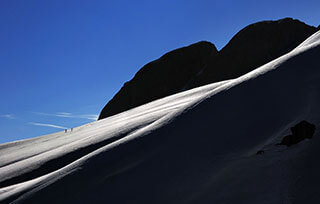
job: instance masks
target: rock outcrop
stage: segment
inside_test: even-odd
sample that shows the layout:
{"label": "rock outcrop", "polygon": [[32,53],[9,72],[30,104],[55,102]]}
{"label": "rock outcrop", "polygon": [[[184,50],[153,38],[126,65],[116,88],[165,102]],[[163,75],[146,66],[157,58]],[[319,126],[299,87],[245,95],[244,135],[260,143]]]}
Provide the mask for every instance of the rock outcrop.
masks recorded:
{"label": "rock outcrop", "polygon": [[239,31],[221,51],[219,51],[218,57],[214,59],[210,59],[206,68],[195,80],[188,88],[192,88],[211,83],[223,80],[235,78],[247,73],[262,65],[287,53],[296,47],[307,38],[317,31],[317,28],[291,18],[286,18],[276,21],[264,21],[252,24]]}
{"label": "rock outcrop", "polygon": [[305,139],[311,139],[313,136],[315,132],[316,126],[304,120],[305,121],[302,121],[293,127],[291,129],[292,135],[285,136],[282,140],[280,144],[281,145],[285,145],[289,147],[290,146],[298,143]]}
{"label": "rock outcrop", "polygon": [[101,119],[121,112],[152,101],[184,90],[187,84],[198,74],[202,71],[207,64],[208,60],[216,57],[218,53],[217,49],[211,42],[202,41],[179,49],[177,49],[166,54],[154,61],[149,63],[140,69],[133,78],[133,79],[125,83],[118,93],[111,99],[103,109],[99,117]]}
{"label": "rock outcrop", "polygon": [[218,81],[235,78],[247,73],[264,64],[290,51],[315,32],[317,28],[291,18],[286,18],[276,21],[264,21],[249,25],[236,34],[224,48],[219,53],[214,45],[208,42],[203,41],[192,45],[175,50],[164,55],[160,58],[146,65],[137,72],[133,79],[125,83],[121,89],[107,104],[100,113],[99,119],[101,119],[127,110],[152,101],[178,92]]}

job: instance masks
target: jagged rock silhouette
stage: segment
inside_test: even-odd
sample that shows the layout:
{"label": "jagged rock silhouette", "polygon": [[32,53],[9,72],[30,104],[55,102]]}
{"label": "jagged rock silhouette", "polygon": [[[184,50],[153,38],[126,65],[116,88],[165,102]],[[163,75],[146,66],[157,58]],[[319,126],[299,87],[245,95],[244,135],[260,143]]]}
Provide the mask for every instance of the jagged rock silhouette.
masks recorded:
{"label": "jagged rock silhouette", "polygon": [[317,28],[291,18],[285,18],[277,21],[264,21],[252,24],[239,31],[222,50],[218,52],[216,48],[212,43],[203,41],[169,52],[158,59],[149,63],[139,70],[134,77],[130,81],[125,83],[118,93],[110,100],[100,113],[99,119],[101,119],[127,110],[152,101],[184,90],[219,81],[238,77],[290,51],[311,35],[317,31]]}
{"label": "jagged rock silhouette", "polygon": [[206,68],[195,80],[195,82],[188,88],[191,88],[219,81],[238,77],[253,70],[258,67],[274,59],[275,59],[292,50],[307,38],[317,31],[317,28],[291,18],[286,18],[276,21],[264,21],[252,24],[239,31],[221,51],[220,50],[217,58],[211,59]]}
{"label": "jagged rock silhouette", "polygon": [[147,64],[137,72],[133,79],[125,83],[118,93],[113,97],[103,109],[99,117],[101,119],[118,113],[129,109],[152,101],[182,91],[188,83],[192,79],[203,70],[209,58],[215,58],[218,52],[216,48],[211,42],[201,41],[192,45],[171,51],[158,59]]}

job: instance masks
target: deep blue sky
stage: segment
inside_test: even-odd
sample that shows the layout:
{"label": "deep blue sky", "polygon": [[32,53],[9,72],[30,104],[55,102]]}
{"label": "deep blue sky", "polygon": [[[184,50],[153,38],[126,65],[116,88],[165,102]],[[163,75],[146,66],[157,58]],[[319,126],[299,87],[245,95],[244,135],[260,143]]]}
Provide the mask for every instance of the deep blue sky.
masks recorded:
{"label": "deep blue sky", "polygon": [[52,133],[61,130],[51,126],[72,127],[91,122],[107,102],[121,87],[124,82],[130,80],[140,67],[169,51],[201,40],[211,41],[220,49],[230,40],[233,35],[246,25],[262,20],[278,19],[285,17],[291,17],[299,19],[311,25],[320,25],[320,0],[304,1],[290,0],[286,1],[272,0],[267,1],[247,0],[222,0],[218,1],[210,0],[180,0],[142,1],[100,0],[0,0],[0,90],[0,143]]}

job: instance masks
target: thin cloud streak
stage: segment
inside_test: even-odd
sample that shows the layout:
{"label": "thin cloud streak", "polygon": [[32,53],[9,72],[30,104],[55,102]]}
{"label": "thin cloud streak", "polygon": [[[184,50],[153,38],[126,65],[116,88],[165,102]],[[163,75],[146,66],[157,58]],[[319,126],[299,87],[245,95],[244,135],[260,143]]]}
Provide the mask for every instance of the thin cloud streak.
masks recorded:
{"label": "thin cloud streak", "polygon": [[4,115],[0,115],[0,117],[10,119],[15,119],[15,117],[11,114],[2,114]]}
{"label": "thin cloud streak", "polygon": [[72,115],[72,113],[64,112],[59,112],[56,114],[67,115]]}
{"label": "thin cloud streak", "polygon": [[69,129],[66,127],[60,126],[51,124],[39,123],[29,122],[30,125],[40,126],[49,127],[61,129]]}
{"label": "thin cloud streak", "polygon": [[65,112],[59,112],[54,114],[38,112],[32,112],[35,114],[49,116],[57,117],[70,118],[76,118],[92,120],[96,120],[98,119],[98,115],[94,114],[87,114],[79,115],[75,115],[71,113]]}

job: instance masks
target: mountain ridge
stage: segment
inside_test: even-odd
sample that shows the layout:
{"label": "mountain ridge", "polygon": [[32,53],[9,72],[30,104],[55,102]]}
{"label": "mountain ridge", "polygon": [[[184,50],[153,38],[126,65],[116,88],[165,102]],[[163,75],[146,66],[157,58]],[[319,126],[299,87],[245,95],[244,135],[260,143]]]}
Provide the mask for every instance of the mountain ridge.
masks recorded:
{"label": "mountain ridge", "polygon": [[183,90],[187,90],[204,85],[220,81],[238,77],[290,51],[298,45],[317,30],[315,26],[310,26],[298,20],[290,18],[286,18],[275,21],[263,21],[251,24],[242,29],[229,41],[225,47],[218,51],[212,42],[202,41],[191,45],[168,52],[158,59],[147,64],[140,69],[130,81],[126,82],[123,86],[105,106],[100,113],[98,120],[108,117],[160,98],[177,93]]}
{"label": "mountain ridge", "polygon": [[126,82],[120,90],[108,103],[101,112],[99,119],[105,118],[106,116],[110,116],[129,109],[166,96],[180,92],[189,81],[202,70],[208,57],[214,57],[218,52],[217,48],[212,43],[205,41],[201,41],[194,44],[184,47],[176,49],[165,54],[158,59],[151,62],[142,67],[134,76],[130,81]]}

